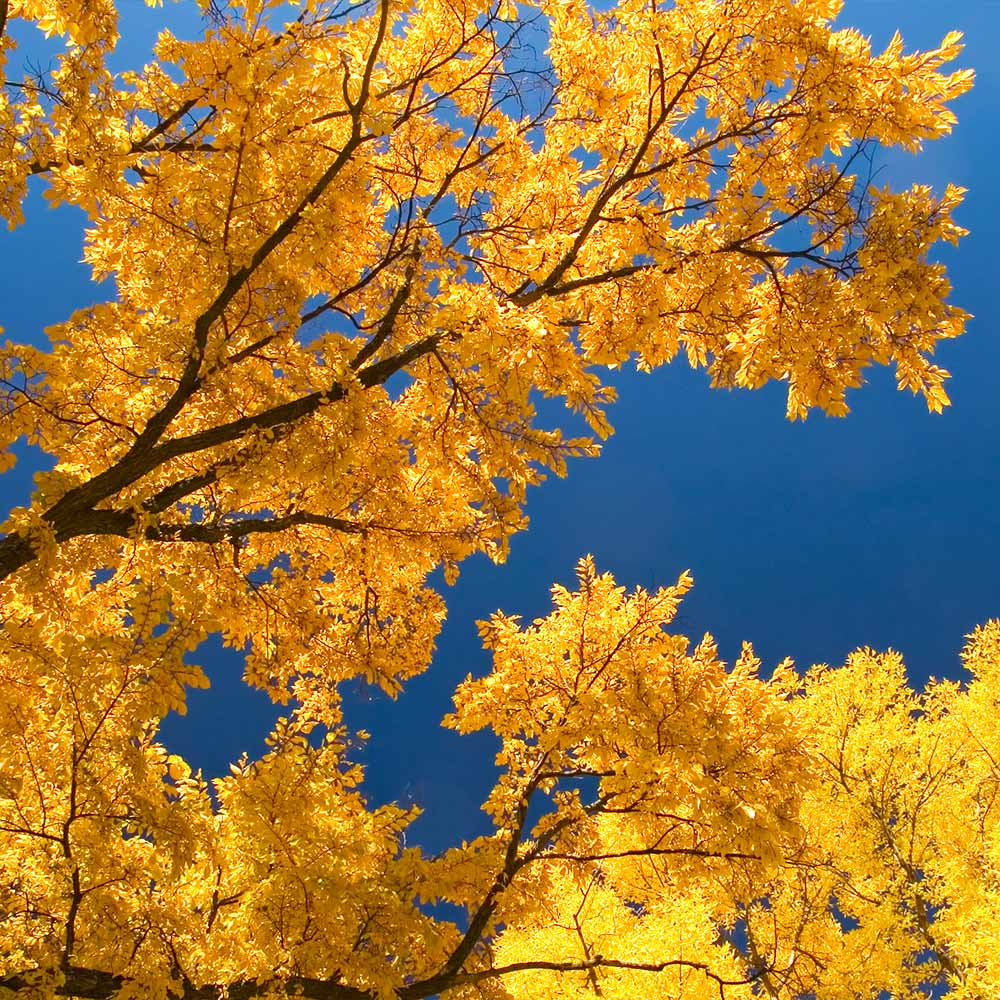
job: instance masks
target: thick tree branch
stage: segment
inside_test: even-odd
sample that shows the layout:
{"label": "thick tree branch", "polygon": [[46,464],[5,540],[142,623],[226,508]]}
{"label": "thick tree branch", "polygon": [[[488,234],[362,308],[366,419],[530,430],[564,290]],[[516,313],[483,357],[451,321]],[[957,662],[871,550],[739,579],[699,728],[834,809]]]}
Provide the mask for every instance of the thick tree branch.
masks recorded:
{"label": "thick tree branch", "polygon": [[489,979],[524,971],[583,972],[600,969],[617,969],[656,973],[672,968],[682,968],[700,972],[720,986],[748,985],[759,979],[759,974],[739,979],[727,979],[712,971],[707,963],[676,959],[653,963],[634,962],[595,955],[591,958],[584,960],[548,961],[541,960],[520,962],[456,976],[449,985],[455,986],[479,982]]}
{"label": "thick tree branch", "polygon": [[[421,1000],[443,990],[496,978],[522,971],[583,972],[600,969],[617,969],[657,973],[673,968],[682,968],[700,972],[721,987],[750,984],[760,977],[758,973],[744,979],[727,979],[715,973],[707,963],[677,959],[654,963],[635,962],[596,955],[584,961],[527,961],[473,972],[453,974],[445,980],[427,980],[396,989],[399,1000]],[[302,977],[292,977],[278,982],[243,981],[224,985],[218,984],[198,985],[185,981],[181,992],[174,994],[178,1000],[217,1000],[223,993],[231,1000],[249,1000],[273,994],[276,984],[289,995],[303,997],[307,1000],[373,1000],[377,995],[341,983]],[[56,990],[57,995],[92,1000],[110,1000],[133,980],[102,971],[69,965],[64,971],[64,981]],[[25,971],[0,979],[0,987],[16,992],[37,989],[29,973]]]}
{"label": "thick tree branch", "polygon": [[[180,438],[168,440],[141,453],[130,450],[118,463],[93,479],[69,492],[43,515],[59,542],[84,535],[103,534],[128,535],[134,515],[127,512],[99,510],[96,505],[172,459],[238,440],[252,433],[277,430],[295,424],[330,403],[343,399],[348,391],[339,383],[326,390],[318,391],[250,416]],[[413,362],[435,350],[447,334],[438,333],[419,341],[397,354],[362,369],[355,377],[365,389],[380,385]],[[24,535],[13,533],[0,540],[0,581],[35,559],[36,554],[30,541]],[[215,481],[220,470],[216,467],[166,487],[153,497],[147,510],[158,513],[190,493]],[[129,525],[122,526],[124,516],[130,519]]]}
{"label": "thick tree branch", "polygon": [[[97,970],[71,966],[64,970],[64,982],[56,989],[57,995],[92,1000],[110,1000],[132,980],[128,978]],[[182,993],[174,994],[180,1000],[217,1000],[224,993],[231,1000],[248,1000],[273,993],[273,984],[244,981],[224,986],[213,984],[199,986],[184,981]],[[290,995],[296,995],[312,1000],[372,1000],[374,995],[340,983],[296,977],[281,982]],[[37,990],[28,973],[24,972],[0,979],[0,986],[13,992]]]}
{"label": "thick tree branch", "polygon": [[593,854],[580,854],[565,852],[545,852],[538,855],[539,860],[565,860],[583,862],[594,862],[631,857],[678,856],[684,856],[708,859],[733,860],[761,860],[759,855],[741,852],[725,852],[702,850],[691,848],[659,848],[652,847],[630,850]]}
{"label": "thick tree branch", "polygon": [[[363,533],[366,529],[364,525],[337,517],[308,512],[296,512],[282,517],[268,518],[248,518],[216,524],[206,523],[183,523],[150,525],[143,530],[143,537],[149,540],[168,542],[198,542],[210,544],[241,539],[253,534],[278,533],[292,527],[306,525],[321,526],[347,533]],[[88,512],[89,516],[80,527],[85,528],[63,538],[57,536],[57,542],[81,535],[112,535],[130,538],[135,532],[139,515],[132,511],[112,511],[99,510]]]}
{"label": "thick tree branch", "polygon": [[519,870],[524,866],[525,860],[518,856],[531,798],[540,783],[540,777],[547,759],[547,754],[536,763],[533,773],[527,782],[512,816],[502,867],[471,917],[464,935],[438,973],[409,987],[407,992],[399,995],[415,999],[444,991],[452,985],[483,935],[496,909],[503,891],[509,886]]}
{"label": "thick tree branch", "polygon": [[[166,441],[152,449],[145,460],[140,476],[176,457],[193,453],[237,440],[252,432],[272,430],[279,427],[297,422],[314,413],[324,405],[341,400],[346,396],[347,389],[338,383],[327,390],[320,390],[264,411],[203,431]],[[357,377],[364,389],[379,385],[414,361],[433,351],[444,338],[444,334],[435,334],[416,343],[398,354],[362,369]]]}

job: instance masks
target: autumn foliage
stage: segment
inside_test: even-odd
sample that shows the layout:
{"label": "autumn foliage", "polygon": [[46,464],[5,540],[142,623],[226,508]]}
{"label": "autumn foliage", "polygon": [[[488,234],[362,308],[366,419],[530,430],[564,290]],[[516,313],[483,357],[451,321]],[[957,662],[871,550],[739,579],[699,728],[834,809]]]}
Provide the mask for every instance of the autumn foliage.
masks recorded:
{"label": "autumn foliage", "polygon": [[[840,669],[761,671],[750,647],[728,668],[708,637],[695,646],[666,629],[691,579],[655,593],[623,591],[584,559],[574,593],[556,587],[552,615],[527,627],[500,615],[482,627],[494,670],[459,687],[448,726],[497,734],[502,775],[484,804],[496,831],[431,858],[402,839],[413,810],[367,805],[342,716],[338,684],[360,676],[391,693],[428,666],[445,607],[427,577],[477,551],[503,560],[530,486],[598,445],[539,424],[537,400],[559,397],[603,437],[612,394],[601,373],[632,360],[647,369],[683,356],[725,388],[787,383],[789,417],[844,412],[868,365],[894,365],[898,381],[938,410],[948,402],[932,350],[964,327],[932,248],[963,233],[950,217],[962,192],[876,188],[870,181],[878,147],[916,148],[952,128],[948,102],[970,86],[971,73],[945,68],[961,49],[955,34],[933,51],[908,55],[898,37],[879,55],[854,30],[833,28],[838,0],[629,0],[601,13],[577,1],[386,0],[206,5],[200,38],[161,33],[151,62],[128,73],[107,68],[118,38],[112,0],[0,0],[7,83],[0,102],[0,211],[16,226],[29,183],[88,214],[84,257],[111,297],[47,330],[50,347],[6,343],[0,351],[0,444],[6,469],[20,440],[39,447],[53,464],[2,527],[0,562],[0,992],[42,998],[306,996],[315,1000],[607,997],[919,997],[944,982],[954,997],[975,1000],[1000,991],[1000,829],[997,824],[1000,627],[991,623],[969,639],[970,683],[910,691],[898,656],[860,650]],[[245,654],[245,679],[289,707],[262,757],[209,784],[157,741],[159,721],[206,680],[195,651],[213,633]],[[13,37],[31,22],[58,43],[49,73],[25,75]],[[437,900],[466,909],[458,924],[436,915]]]}

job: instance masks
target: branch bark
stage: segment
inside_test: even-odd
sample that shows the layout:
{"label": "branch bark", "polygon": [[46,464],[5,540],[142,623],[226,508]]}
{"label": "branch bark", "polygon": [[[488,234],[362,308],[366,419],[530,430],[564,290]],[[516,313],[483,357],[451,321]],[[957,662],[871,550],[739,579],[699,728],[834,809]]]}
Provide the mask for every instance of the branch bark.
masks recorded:
{"label": "branch bark", "polygon": [[[657,973],[676,967],[699,971],[720,986],[750,984],[758,977],[729,980],[713,972],[706,963],[675,959],[657,963],[633,962],[596,955],[585,961],[528,961],[474,972],[453,974],[445,981],[427,980],[396,989],[399,1000],[421,1000],[443,990],[496,978],[522,971],[548,971],[563,972],[618,969]],[[56,989],[57,995],[92,1000],[111,1000],[132,981],[128,978],[98,970],[75,966],[63,969],[64,981]],[[301,977],[291,977],[280,981],[280,986],[289,996],[298,996],[311,1000],[375,1000],[376,995],[339,982]],[[223,993],[231,1000],[254,1000],[258,997],[274,994],[275,982],[239,981],[225,985],[216,984],[198,985],[185,981],[181,992],[171,994],[179,1000],[217,1000]],[[37,989],[30,972],[25,971],[0,979],[0,987],[17,992]]]}
{"label": "branch bark", "polygon": [[[99,509],[98,505],[172,459],[235,441],[252,433],[277,429],[298,423],[325,405],[345,398],[348,390],[339,383],[326,390],[315,392],[232,422],[136,450],[135,445],[118,462],[94,478],[70,491],[43,514],[58,543],[86,535],[128,535],[136,516],[134,512]],[[423,339],[397,354],[370,365],[360,371],[356,377],[364,389],[378,386],[419,358],[434,351],[447,334],[439,333]],[[29,538],[13,532],[0,541],[0,582],[35,559],[37,554]],[[210,470],[162,488],[152,499],[148,511],[163,511],[173,502],[214,481],[218,473]],[[193,536],[179,540],[208,541]],[[196,524],[185,528],[200,529]]]}
{"label": "branch bark", "polygon": [[[82,998],[86,1000],[110,1000],[130,982],[129,978],[90,968],[71,966],[64,970],[64,982],[55,989],[58,996]],[[184,981],[182,993],[172,994],[180,1000],[217,1000],[223,992],[231,1000],[247,1000],[273,993],[273,984],[244,981],[230,984],[224,987],[216,984],[200,985]],[[290,995],[296,995],[312,1000],[372,1000],[373,995],[349,986],[331,981],[293,977],[281,983]],[[28,972],[22,972],[0,979],[0,986],[15,992],[34,990],[36,985]]]}

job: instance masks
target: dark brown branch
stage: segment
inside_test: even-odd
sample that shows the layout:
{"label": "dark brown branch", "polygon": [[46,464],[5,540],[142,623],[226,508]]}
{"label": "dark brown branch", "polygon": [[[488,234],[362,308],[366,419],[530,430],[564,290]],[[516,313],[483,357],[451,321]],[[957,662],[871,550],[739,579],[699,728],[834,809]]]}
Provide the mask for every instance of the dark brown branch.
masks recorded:
{"label": "dark brown branch", "polygon": [[379,324],[375,333],[350,363],[351,369],[356,371],[378,352],[393,331],[397,317],[411,292],[415,267],[411,264],[406,273],[405,280],[393,296],[387,309]]}
{"label": "dark brown branch", "polygon": [[218,525],[206,524],[194,524],[158,525],[147,530],[146,537],[154,540],[167,541],[194,541],[208,543],[235,540],[259,533],[278,533],[291,527],[303,525],[321,526],[348,533],[362,533],[366,528],[359,523],[335,517],[307,512],[296,512],[282,517],[266,519],[245,519]]}
{"label": "dark brown branch", "polygon": [[[758,972],[745,979],[728,980],[712,971],[708,964],[680,959],[667,960],[657,963],[633,962],[596,955],[585,961],[528,961],[474,972],[453,974],[444,982],[423,981],[396,989],[399,1000],[421,1000],[440,990],[496,978],[522,971],[584,972],[603,968],[658,973],[671,968],[684,968],[700,972],[721,986],[750,984],[760,977]],[[69,966],[64,971],[64,980],[56,989],[56,995],[93,1000],[110,1000],[130,982],[129,978],[98,970]],[[310,1000],[374,1000],[375,995],[345,984],[301,977],[280,980],[280,987],[289,995],[300,996]],[[222,986],[217,984],[197,985],[184,980],[182,990],[174,995],[180,1000],[216,1000],[223,993],[232,1000],[250,1000],[273,993],[275,982],[240,981]],[[0,987],[16,992],[37,990],[32,976],[26,971],[0,979]]]}
{"label": "dark brown branch", "polygon": [[[522,971],[584,972],[599,969],[618,969],[656,973],[672,968],[684,968],[701,972],[720,986],[748,985],[760,978],[758,973],[742,979],[726,979],[711,970],[710,966],[706,963],[677,959],[654,963],[633,962],[596,955],[589,959],[580,961],[527,961],[459,975],[450,982],[449,987],[479,982]],[[407,995],[405,990],[400,992],[401,997]]]}
{"label": "dark brown branch", "polygon": [[733,860],[760,860],[760,856],[742,852],[723,852],[703,850],[691,848],[655,848],[651,847],[638,849],[587,855],[583,854],[556,852],[545,852],[536,856],[541,860],[566,860],[584,862],[593,862],[630,857],[677,856],[687,856],[708,859]]}
{"label": "dark brown branch", "polygon": [[573,265],[591,233],[600,221],[605,208],[615,195],[634,180],[653,140],[687,90],[695,76],[708,64],[708,53],[715,36],[713,32],[702,47],[692,68],[685,74],[682,82],[670,101],[666,103],[631,157],[628,164],[618,177],[614,177],[614,171],[609,175],[569,248],[544,279],[531,288],[531,281],[523,283],[510,297],[520,305],[528,305],[548,295],[552,295],[566,273]]}
{"label": "dark brown branch", "polygon": [[[128,978],[97,970],[72,966],[64,970],[65,980],[56,990],[57,995],[82,998],[86,1000],[110,1000],[130,982]],[[373,995],[349,986],[334,982],[294,977],[281,982],[290,995],[296,995],[312,1000],[373,1000]],[[224,988],[225,994],[232,1000],[250,1000],[272,992],[273,984],[249,981],[230,984]],[[184,981],[182,993],[174,994],[180,1000],[217,1000],[223,991],[223,987],[213,984],[200,986]],[[33,992],[38,989],[26,971],[0,979],[0,986],[15,992],[23,990]]]}
{"label": "dark brown branch", "polygon": [[[564,281],[549,287],[547,294],[551,296],[557,296],[580,288],[602,283],[606,281],[629,277],[641,272],[655,270],[663,266],[652,263],[646,264],[628,265]],[[671,273],[675,268],[661,269],[664,274]]]}
{"label": "dark brown branch", "polygon": [[426,979],[413,984],[404,991],[398,991],[400,996],[417,1000],[422,997],[440,993],[454,985],[462,969],[486,930],[504,891],[511,883],[526,861],[518,856],[531,798],[540,783],[539,777],[546,761],[547,754],[536,763],[533,774],[528,780],[514,813],[501,869],[470,918],[467,928],[462,938],[438,973]]}
{"label": "dark brown branch", "polygon": [[[314,413],[322,406],[343,399],[347,393],[344,386],[335,383],[330,389],[317,391],[262,412],[180,438],[170,439],[155,447],[147,456],[141,475],[174,458],[237,440],[252,432],[270,430],[296,422]],[[435,334],[416,343],[398,354],[363,369],[358,375],[358,380],[365,389],[379,385],[417,359],[433,351],[444,338],[444,334]]]}
{"label": "dark brown branch", "polygon": [[190,494],[214,484],[218,479],[221,472],[221,464],[217,464],[202,473],[186,477],[162,489],[143,503],[143,510],[152,513],[159,513],[165,511]]}
{"label": "dark brown branch", "polygon": [[[306,525],[322,526],[346,533],[361,533],[366,530],[364,525],[337,517],[307,512],[296,512],[285,516],[270,518],[245,518],[218,524],[206,523],[186,523],[150,525],[143,532],[143,537],[151,541],[216,543],[241,539],[253,534],[277,533],[292,527]],[[72,533],[63,537],[57,536],[57,542],[81,535],[109,535],[129,537],[136,531],[137,515],[132,511],[117,511],[97,510],[90,513]]]}
{"label": "dark brown branch", "polygon": [[132,144],[132,152],[144,151],[150,142],[158,138],[166,132],[186,114],[195,108],[198,102],[194,97],[184,102],[173,112],[155,126],[140,140]]}
{"label": "dark brown branch", "polygon": [[[250,416],[180,438],[169,440],[141,454],[131,451],[110,469],[67,494],[44,514],[58,542],[85,535],[106,534],[128,537],[134,524],[134,513],[101,510],[78,500],[79,496],[96,496],[98,503],[174,458],[238,440],[253,432],[272,431],[276,433],[314,413],[322,406],[343,399],[347,393],[344,386],[335,383],[329,390],[318,391]],[[356,378],[365,389],[380,385],[419,358],[434,351],[446,335],[441,333],[423,339],[397,354],[362,369]],[[216,481],[225,460],[214,467],[164,488],[146,503],[145,510],[160,512],[185,496]],[[20,534],[11,534],[0,540],[0,581],[33,560],[36,554],[29,540]],[[108,488],[108,482],[122,484],[116,488]],[[94,483],[101,484],[101,490],[95,490]]]}

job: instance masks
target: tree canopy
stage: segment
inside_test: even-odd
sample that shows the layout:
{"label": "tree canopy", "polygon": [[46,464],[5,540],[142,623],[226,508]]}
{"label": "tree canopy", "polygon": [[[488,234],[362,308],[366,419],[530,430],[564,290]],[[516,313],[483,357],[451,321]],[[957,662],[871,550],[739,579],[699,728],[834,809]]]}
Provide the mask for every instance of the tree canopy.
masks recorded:
{"label": "tree canopy", "polygon": [[[910,691],[898,656],[861,650],[840,669],[778,667],[764,679],[750,646],[727,668],[708,636],[696,646],[666,630],[691,578],[654,593],[625,591],[583,559],[576,592],[555,588],[553,614],[527,627],[501,614],[481,627],[494,670],[459,687],[448,726],[497,734],[502,775],[485,802],[495,832],[430,858],[403,839],[415,808],[367,805],[337,685],[359,676],[391,693],[429,665],[445,604],[427,578],[478,551],[502,561],[531,485],[598,449],[613,396],[604,373],[629,361],[650,369],[682,354],[724,388],[787,383],[789,417],[843,413],[869,365],[887,365],[935,411],[948,403],[934,345],[964,328],[934,244],[958,239],[959,188],[893,190],[873,184],[873,151],[945,136],[971,72],[946,68],[961,48],[954,32],[932,51],[907,54],[898,35],[880,55],[855,30],[834,28],[837,0],[628,0],[601,12],[575,0],[526,3],[436,0],[205,5],[202,37],[182,40],[164,29],[148,65],[113,72],[117,13],[111,0],[0,0],[6,76],[18,75],[14,23],[30,22],[59,43],[49,70],[7,80],[0,103],[0,209],[15,226],[29,182],[87,213],[85,259],[113,294],[46,331],[50,348],[8,343],[0,351],[0,441],[7,470],[20,440],[42,449],[54,464],[1,528],[0,564],[0,990],[45,998],[309,996],[313,1000],[432,997],[794,997],[921,996],[940,983],[969,1000],[1000,988],[997,793],[1000,627],[989,623],[968,640],[969,683]],[[245,656],[245,679],[288,707],[262,755],[210,784],[158,741],[158,723],[207,677],[195,663],[200,643],[215,633]],[[589,424],[591,437],[573,436],[538,420],[540,399],[559,398]],[[440,916],[443,901],[465,909],[464,921]]]}

